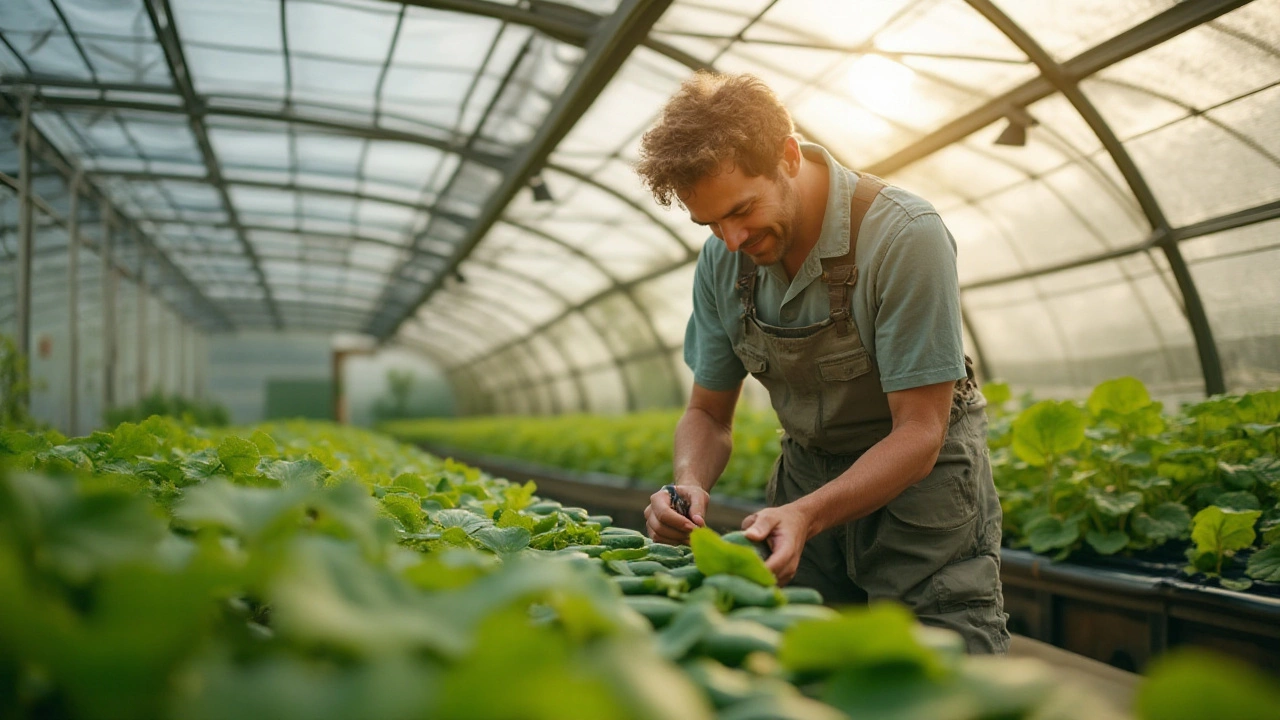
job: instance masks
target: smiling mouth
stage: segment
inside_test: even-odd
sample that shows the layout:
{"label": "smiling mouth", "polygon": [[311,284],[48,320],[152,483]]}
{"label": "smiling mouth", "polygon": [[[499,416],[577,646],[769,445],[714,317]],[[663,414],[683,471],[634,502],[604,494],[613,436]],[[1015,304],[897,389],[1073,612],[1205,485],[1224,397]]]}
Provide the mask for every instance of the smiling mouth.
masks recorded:
{"label": "smiling mouth", "polygon": [[747,243],[739,247],[739,251],[748,251],[753,248],[757,247],[768,235],[768,233],[765,233],[758,238]]}

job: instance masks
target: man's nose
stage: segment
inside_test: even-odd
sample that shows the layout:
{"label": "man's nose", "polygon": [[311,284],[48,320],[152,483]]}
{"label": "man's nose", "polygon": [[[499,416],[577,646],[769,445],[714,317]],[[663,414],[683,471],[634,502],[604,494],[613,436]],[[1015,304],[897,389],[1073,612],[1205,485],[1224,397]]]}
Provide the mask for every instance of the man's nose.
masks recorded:
{"label": "man's nose", "polygon": [[746,242],[750,234],[748,230],[742,225],[726,223],[720,223],[721,238],[730,252],[737,252],[742,245]]}

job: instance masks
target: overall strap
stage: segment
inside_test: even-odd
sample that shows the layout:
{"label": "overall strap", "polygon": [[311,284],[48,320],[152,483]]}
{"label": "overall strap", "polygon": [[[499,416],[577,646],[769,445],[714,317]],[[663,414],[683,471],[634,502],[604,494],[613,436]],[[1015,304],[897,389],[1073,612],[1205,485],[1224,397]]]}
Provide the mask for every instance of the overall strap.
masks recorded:
{"label": "overall strap", "polygon": [[736,284],[744,310],[744,319],[754,316],[754,291],[757,278],[757,267],[753,260],[744,253],[739,253],[739,273]]}
{"label": "overall strap", "polygon": [[849,248],[844,256],[821,259],[823,270],[822,279],[828,286],[830,309],[830,317],[840,336],[848,335],[851,328],[850,300],[849,293],[859,277],[855,256],[860,227],[870,206],[885,184],[880,178],[861,172],[851,202]]}

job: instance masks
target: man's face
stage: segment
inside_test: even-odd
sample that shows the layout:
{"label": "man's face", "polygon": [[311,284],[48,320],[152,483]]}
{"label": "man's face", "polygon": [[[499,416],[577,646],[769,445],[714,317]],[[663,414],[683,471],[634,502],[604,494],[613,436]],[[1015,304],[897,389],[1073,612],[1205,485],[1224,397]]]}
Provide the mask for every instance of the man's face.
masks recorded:
{"label": "man's face", "polygon": [[800,206],[798,192],[792,186],[793,180],[780,171],[776,180],[763,176],[749,177],[734,164],[726,163],[719,172],[705,177],[680,198],[695,223],[710,228],[713,234],[724,242],[731,252],[743,251],[758,265],[770,265],[780,262],[793,247],[798,231]]}

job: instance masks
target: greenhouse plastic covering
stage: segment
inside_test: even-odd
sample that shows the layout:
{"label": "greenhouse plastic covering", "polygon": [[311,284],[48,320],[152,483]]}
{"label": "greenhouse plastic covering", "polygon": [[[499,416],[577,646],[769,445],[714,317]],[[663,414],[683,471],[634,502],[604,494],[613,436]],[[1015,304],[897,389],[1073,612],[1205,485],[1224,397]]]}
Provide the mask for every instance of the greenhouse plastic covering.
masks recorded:
{"label": "greenhouse plastic covering", "polygon": [[[360,333],[421,350],[448,371],[466,411],[532,413],[637,409],[681,403],[692,380],[680,357],[695,262],[706,235],[678,208],[663,210],[648,196],[631,169],[642,134],[680,83],[701,67],[757,74],[781,95],[804,137],[827,147],[839,161],[919,193],[937,207],[957,240],[966,342],[982,373],[1045,394],[1079,394],[1104,378],[1135,374],[1166,398],[1277,384],[1280,364],[1280,0],[858,0],[494,1],[260,0],[4,0],[0,5],[0,245],[7,274],[18,264],[23,191],[35,199],[31,316],[65,313],[70,244],[80,247],[77,301],[85,309],[102,304],[106,276],[121,280],[114,304],[132,308],[137,292],[160,298],[153,311],[203,335],[262,328]],[[0,331],[11,333],[22,287],[6,281]],[[101,332],[104,314],[82,312],[81,332]]]}

